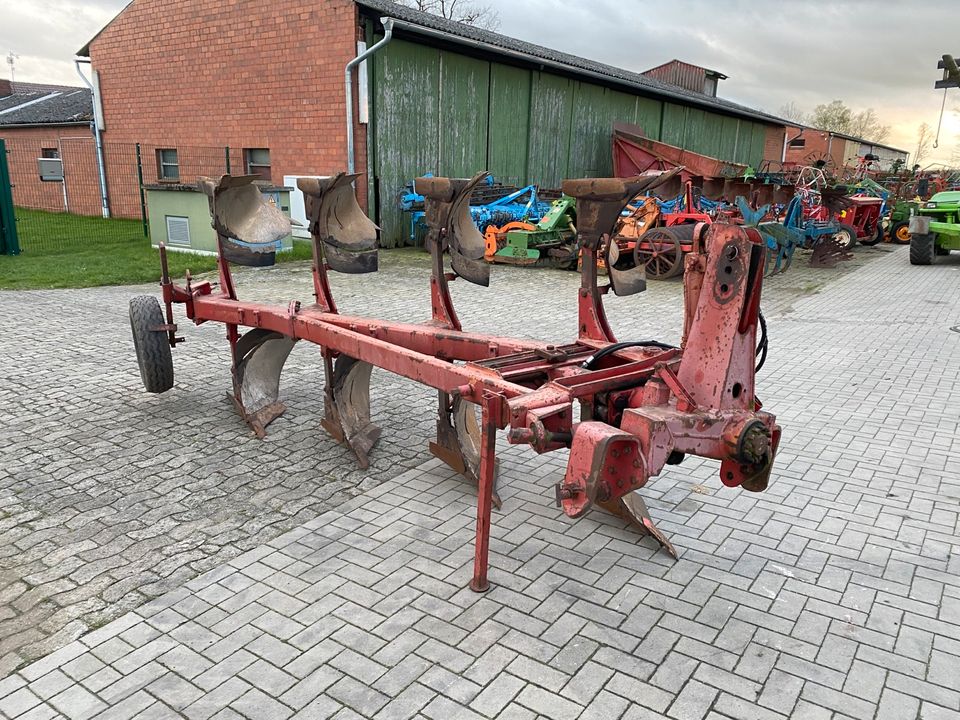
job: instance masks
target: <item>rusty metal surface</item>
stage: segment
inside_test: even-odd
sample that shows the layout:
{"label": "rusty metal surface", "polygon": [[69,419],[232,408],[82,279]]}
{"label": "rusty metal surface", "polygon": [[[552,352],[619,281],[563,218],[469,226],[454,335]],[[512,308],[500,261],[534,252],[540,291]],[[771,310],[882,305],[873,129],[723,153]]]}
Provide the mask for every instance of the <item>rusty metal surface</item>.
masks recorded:
{"label": "rusty metal surface", "polygon": [[221,255],[231,262],[247,266],[266,266],[273,265],[279,242],[291,233],[290,221],[283,212],[265,198],[256,184],[257,176],[236,176],[224,175],[216,181],[202,176],[198,181],[198,186],[208,197],[213,227],[217,233]]}
{"label": "rusty metal surface", "polygon": [[[305,340],[321,346],[327,380],[324,427],[339,441],[351,446],[363,467],[380,433],[370,419],[369,377],[373,367],[380,367],[438,390],[438,435],[434,452],[478,485],[476,554],[472,589],[482,591],[488,587],[487,558],[492,506],[497,503],[495,433],[509,427],[508,440],[544,453],[570,448],[566,474],[556,493],[570,516],[578,516],[594,505],[624,515],[669,546],[634,493],[676,456],[697,455],[720,460],[724,484],[757,490],[766,485],[780,434],[773,415],[759,410],[754,394],[754,357],[763,266],[763,242],[755,231],[719,224],[696,231],[686,260],[684,350],[656,343],[606,349],[614,341],[603,306],[603,295],[611,286],[599,286],[596,259],[628,199],[676,176],[676,172],[639,178],[594,178],[565,182],[564,191],[576,198],[579,213],[578,234],[586,258],[579,296],[579,329],[574,342],[554,345],[462,332],[449,284],[463,275],[457,263],[483,257],[483,237],[463,216],[470,190],[485,176],[482,172],[470,180],[418,179],[417,190],[425,196],[432,264],[430,322],[402,323],[339,314],[322,261],[313,264],[317,305],[272,305],[237,301],[232,286],[214,294],[212,287],[164,286],[165,303],[184,303],[190,320],[225,322],[233,351],[235,374],[243,381],[255,373],[263,408],[274,407],[273,382],[284,364],[277,353],[259,365],[248,360],[271,342]],[[370,247],[369,239],[358,243],[344,225],[323,221],[315,206],[311,225],[318,261],[330,247]],[[612,267],[627,274],[610,278],[614,290],[639,290],[635,263],[616,268],[621,258],[606,256]],[[314,200],[323,206],[323,189],[315,186]],[[221,255],[221,276],[229,276],[228,261]],[[446,272],[444,257],[449,256],[455,273]],[[242,336],[239,327],[254,328]]]}

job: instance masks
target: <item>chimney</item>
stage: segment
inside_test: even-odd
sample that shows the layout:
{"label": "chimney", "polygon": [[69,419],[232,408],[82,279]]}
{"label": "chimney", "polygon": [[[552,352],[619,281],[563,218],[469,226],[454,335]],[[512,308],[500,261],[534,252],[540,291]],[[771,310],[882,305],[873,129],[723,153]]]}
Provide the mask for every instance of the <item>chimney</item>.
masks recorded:
{"label": "chimney", "polygon": [[9,96],[13,94],[13,89],[12,82],[7,79],[0,79],[0,97],[5,97]]}

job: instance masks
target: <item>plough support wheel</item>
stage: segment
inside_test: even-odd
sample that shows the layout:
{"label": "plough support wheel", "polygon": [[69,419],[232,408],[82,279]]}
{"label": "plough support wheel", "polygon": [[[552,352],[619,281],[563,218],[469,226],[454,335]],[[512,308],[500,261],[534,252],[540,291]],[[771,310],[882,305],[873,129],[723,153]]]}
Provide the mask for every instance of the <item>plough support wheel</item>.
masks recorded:
{"label": "plough support wheel", "polygon": [[143,384],[148,393],[162,393],[172,388],[174,379],[173,361],[164,317],[157,299],[152,296],[138,296],[131,299],[129,305],[129,316],[139,370]]}

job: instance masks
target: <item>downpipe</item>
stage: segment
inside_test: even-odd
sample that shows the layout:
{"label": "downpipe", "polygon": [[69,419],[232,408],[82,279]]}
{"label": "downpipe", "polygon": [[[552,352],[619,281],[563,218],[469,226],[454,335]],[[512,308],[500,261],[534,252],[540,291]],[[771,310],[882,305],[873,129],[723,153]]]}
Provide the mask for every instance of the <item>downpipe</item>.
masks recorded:
{"label": "downpipe", "polygon": [[385,33],[382,39],[349,62],[345,67],[345,74],[347,142],[347,172],[351,174],[355,172],[355,148],[353,106],[354,95],[353,90],[352,72],[355,67],[381,49],[392,40],[394,19],[390,18],[381,18]]}
{"label": "downpipe", "polygon": [[[101,129],[98,124],[96,118],[96,111],[94,111],[94,118],[91,124],[94,130],[101,198],[102,214],[103,218],[110,218],[110,212],[107,189]],[[83,60],[75,57],[75,66],[78,74],[91,92],[92,96],[96,96],[97,92],[92,83],[80,69],[80,63],[92,64],[90,60]],[[99,98],[94,97],[94,103],[98,102]]]}

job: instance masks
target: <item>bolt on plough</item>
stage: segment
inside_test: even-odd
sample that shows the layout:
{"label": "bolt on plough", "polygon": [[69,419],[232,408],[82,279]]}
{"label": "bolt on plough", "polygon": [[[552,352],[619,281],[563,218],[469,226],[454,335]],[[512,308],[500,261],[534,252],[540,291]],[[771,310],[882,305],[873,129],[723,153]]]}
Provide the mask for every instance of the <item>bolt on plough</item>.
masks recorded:
{"label": "bolt on plough", "polygon": [[[173,386],[172,347],[179,343],[172,305],[180,304],[193,323],[224,322],[232,354],[233,404],[258,437],[285,409],[278,396],[281,370],[295,342],[303,340],[320,346],[326,381],[323,427],[365,467],[381,432],[371,421],[369,387],[372,368],[378,367],[430,386],[438,391],[437,435],[430,451],[478,486],[473,591],[486,591],[492,506],[501,504],[496,489],[496,436],[504,428],[509,443],[529,445],[536,453],[569,450],[565,475],[556,486],[557,502],[572,519],[595,507],[631,521],[677,556],[671,544],[655,526],[638,491],[665,467],[691,454],[719,460],[722,484],[757,492],[766,488],[781,434],[773,415],[761,409],[755,394],[755,365],[766,244],[755,229],[719,224],[697,226],[691,251],[685,256],[683,341],[680,348],[650,340],[617,342],[606,317],[604,295],[626,296],[645,290],[644,270],[631,253],[619,253],[611,233],[627,201],[673,177],[675,171],[654,176],[568,180],[562,190],[578,203],[577,241],[583,256],[576,337],[557,344],[464,332],[449,287],[458,278],[487,287],[491,266],[484,262],[485,241],[468,214],[471,192],[487,173],[469,179],[419,178],[415,190],[424,196],[432,269],[430,279],[432,317],[427,322],[403,323],[343,314],[334,301],[330,272],[367,273],[378,270],[378,229],[357,204],[352,175],[300,180],[313,241],[313,304],[274,305],[238,300],[230,264],[270,265],[279,240],[290,233],[290,220],[266,201],[249,176],[202,180],[218,241],[218,282],[170,281],[164,247],[160,248],[164,313],[156,299],[145,295],[131,300],[131,323],[142,377],[148,392],[163,392]],[[603,259],[609,280],[600,285],[596,266]]]}

